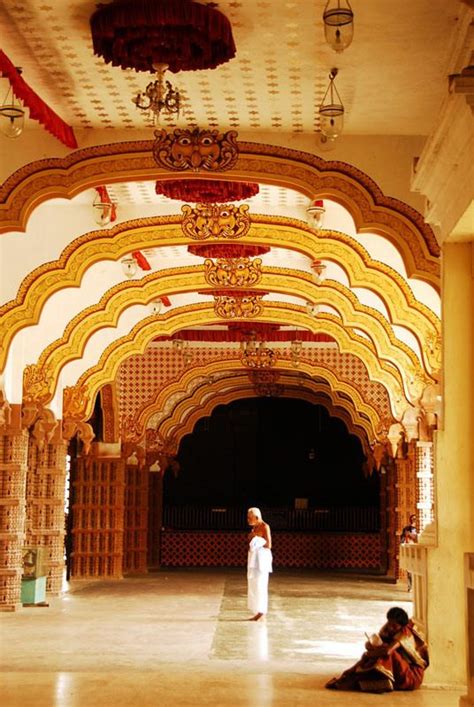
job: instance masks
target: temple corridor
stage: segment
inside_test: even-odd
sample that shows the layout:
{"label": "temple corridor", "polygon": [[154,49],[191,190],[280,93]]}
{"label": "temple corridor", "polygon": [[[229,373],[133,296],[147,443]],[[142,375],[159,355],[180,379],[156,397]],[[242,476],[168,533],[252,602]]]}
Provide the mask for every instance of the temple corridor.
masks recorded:
{"label": "temple corridor", "polygon": [[35,607],[0,616],[2,639],[2,706],[7,707],[92,707],[131,705],[259,705],[341,705],[348,699],[355,705],[383,704],[416,707],[453,707],[458,704],[459,692],[435,689],[427,672],[427,685],[415,693],[395,693],[383,696],[331,692],[323,688],[326,680],[354,662],[363,650],[364,633],[379,629],[388,608],[397,604],[410,613],[413,608],[403,584],[395,585],[371,578],[300,571],[277,570],[270,579],[270,608],[266,623],[252,623],[247,620],[245,570],[202,570],[192,569],[156,572],[119,581],[74,581],[62,597],[50,599],[50,608]]}

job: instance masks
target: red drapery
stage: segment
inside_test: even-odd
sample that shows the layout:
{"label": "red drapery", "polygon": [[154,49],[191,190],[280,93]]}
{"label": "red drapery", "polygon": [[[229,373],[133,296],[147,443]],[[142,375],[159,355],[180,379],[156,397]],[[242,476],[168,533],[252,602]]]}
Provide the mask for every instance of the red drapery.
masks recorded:
{"label": "red drapery", "polygon": [[68,147],[73,148],[78,148],[76,139],[72,128],[68,125],[36,94],[24,80],[14,65],[2,50],[0,50],[0,73],[9,79],[14,95],[24,103],[29,109],[30,118],[36,120],[45,127],[46,130]]}
{"label": "red drapery", "polygon": [[306,342],[334,342],[333,338],[327,334],[298,330],[272,330],[270,325],[262,325],[259,329],[259,324],[255,323],[251,325],[236,322],[229,326],[229,330],[182,330],[171,336],[160,336],[153,339],[156,341],[164,341],[176,339],[180,339],[199,342],[238,342],[247,340],[254,331],[258,340],[264,340],[269,343],[273,341],[278,342],[283,342],[295,340]]}
{"label": "red drapery", "polygon": [[229,258],[254,257],[265,254],[270,251],[270,247],[235,243],[230,243],[201,244],[193,244],[188,246],[188,252],[199,257],[210,258]]}
{"label": "red drapery", "polygon": [[200,203],[225,203],[234,201],[238,201],[250,198],[259,193],[259,185],[255,183],[239,182],[219,180],[208,180],[190,179],[188,180],[179,180],[157,181],[155,189],[157,194],[161,194],[169,198],[185,202]]}

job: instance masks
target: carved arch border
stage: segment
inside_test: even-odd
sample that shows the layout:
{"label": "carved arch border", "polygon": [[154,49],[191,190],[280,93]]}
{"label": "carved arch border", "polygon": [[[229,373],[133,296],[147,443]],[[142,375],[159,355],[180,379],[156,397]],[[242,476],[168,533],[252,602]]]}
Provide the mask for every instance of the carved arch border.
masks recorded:
{"label": "carved arch border", "polygon": [[[385,195],[374,181],[365,173],[351,165],[340,161],[327,161],[313,154],[284,147],[241,141],[239,145],[240,154],[235,168],[226,173],[222,178],[258,181],[299,190],[309,197],[332,198],[347,208],[354,219],[357,230],[363,232],[373,231],[387,237],[403,251],[404,259],[412,276],[425,272],[438,273],[440,249],[433,231],[417,211],[402,201]],[[173,174],[157,166],[152,157],[153,140],[115,143],[80,149],[64,157],[39,160],[23,166],[9,177],[0,188],[0,232],[25,230],[27,221],[33,209],[45,200],[58,197],[69,198],[86,189],[108,182],[119,182],[140,180],[190,178],[187,172]]]}
{"label": "carved arch border", "polygon": [[[252,322],[261,321],[278,324],[286,324],[289,318],[296,326],[328,334],[334,338],[342,353],[352,353],[361,359],[367,368],[372,378],[383,385],[387,389],[393,413],[396,418],[401,417],[406,406],[406,399],[404,391],[406,382],[397,368],[392,364],[378,359],[375,348],[370,341],[354,332],[348,332],[337,317],[325,313],[320,315],[317,322],[305,312],[305,308],[286,303],[272,302],[265,307],[265,315],[252,319]],[[131,355],[143,353],[149,343],[156,335],[156,317],[152,315],[137,323],[130,332],[111,343],[103,352],[98,362],[83,373],[79,378],[75,387],[79,388],[83,386],[88,390],[87,412],[90,413],[95,395],[103,384],[114,380],[120,363]],[[175,310],[169,316],[173,320],[172,331],[191,326],[205,325],[222,322],[209,305],[195,304],[185,306]]]}
{"label": "carved arch border", "polygon": [[[15,334],[23,328],[38,323],[42,308],[49,297],[64,287],[79,287],[84,272],[95,263],[103,259],[116,260],[132,250],[161,245],[181,245],[189,243],[181,232],[178,217],[160,217],[151,219],[140,219],[119,224],[106,232],[93,231],[78,238],[67,246],[57,260],[37,267],[20,284],[16,298],[0,306],[0,314],[2,318],[3,340],[0,346],[0,370],[3,370],[10,343]],[[254,216],[251,234],[242,241],[297,249],[311,257],[334,260],[344,268],[352,286],[368,287],[378,294],[386,305],[393,321],[410,328],[410,319],[423,339],[436,338],[439,333],[440,325],[438,317],[425,306],[417,301],[404,279],[388,266],[373,260],[355,240],[339,232],[325,231],[319,236],[304,224],[293,219]],[[410,313],[409,318],[405,313],[407,309]]]}
{"label": "carved arch border", "polygon": [[[116,326],[122,310],[133,304],[147,304],[155,298],[183,292],[205,291],[213,288],[205,281],[202,267],[194,266],[157,271],[134,283],[120,283],[104,294],[99,303],[84,310],[74,317],[65,328],[63,336],[49,344],[40,355],[37,363],[30,368],[35,371],[35,378],[47,380],[51,400],[62,368],[70,362],[81,357],[89,339],[102,327]],[[379,357],[394,364],[401,371],[412,371],[414,376],[424,381],[427,374],[414,351],[394,336],[386,319],[377,311],[360,303],[350,289],[335,281],[327,280],[317,286],[309,274],[299,271],[280,268],[265,268],[262,282],[254,286],[255,290],[279,292],[333,306],[339,313],[345,326],[359,328],[370,338]],[[170,334],[168,317],[156,318],[159,333]]]}
{"label": "carved arch border", "polygon": [[[209,417],[218,406],[228,404],[244,397],[253,398],[259,398],[258,394],[250,388],[244,388],[226,392],[222,392],[206,401],[204,405],[193,410],[191,414],[183,425],[175,430],[176,437],[174,439],[178,448],[181,441],[186,435],[191,434],[197,422],[204,417]],[[354,424],[348,411],[332,404],[332,402],[324,392],[320,392],[304,390],[297,395],[288,393],[288,394],[283,393],[281,397],[305,400],[314,404],[319,404],[325,407],[331,415],[342,420],[346,426],[349,433],[354,435],[360,440],[363,450],[366,454],[370,451],[367,431]]]}
{"label": "carved arch border", "polygon": [[[160,411],[165,409],[168,400],[177,398],[170,412],[186,398],[192,396],[198,390],[205,391],[206,381],[209,376],[216,375],[216,382],[225,381],[230,385],[237,374],[248,374],[248,370],[242,367],[238,357],[234,359],[215,360],[200,366],[196,366],[184,370],[180,378],[165,385],[157,394],[153,400],[145,404],[134,415],[135,423],[134,427],[142,433],[147,426],[150,419],[154,417],[160,426],[164,420],[169,418],[169,414],[157,421],[156,416]],[[381,415],[374,405],[366,401],[363,394],[356,385],[340,378],[336,373],[326,365],[320,363],[316,364],[302,360],[299,368],[301,372],[306,374],[305,383],[313,382],[315,376],[323,380],[326,387],[334,393],[346,395],[358,417],[369,422],[375,434]],[[290,360],[280,359],[280,365],[274,370],[286,377],[289,373],[294,376],[295,370],[291,366]],[[204,383],[193,384],[198,379],[204,379]],[[224,376],[219,375],[224,372]]]}
{"label": "carved arch border", "polygon": [[[162,420],[157,427],[157,431],[165,438],[179,438],[178,430],[182,427],[189,429],[188,421],[190,416],[194,416],[195,412],[201,410],[209,400],[221,395],[235,393],[238,397],[242,397],[242,391],[255,391],[245,372],[243,372],[229,380],[221,380],[222,386],[214,386],[210,391],[204,386],[195,389],[190,397],[177,401],[171,414]],[[333,406],[337,405],[345,410],[350,417],[352,425],[359,427],[364,431],[368,438],[374,439],[376,435],[374,420],[367,420],[359,415],[357,407],[348,400],[340,397],[337,390],[332,390],[328,384],[309,379],[305,382],[305,386],[300,388],[293,383],[288,382],[289,376],[282,376],[279,380],[284,388],[281,397],[300,398],[304,392],[325,393],[330,400]]]}

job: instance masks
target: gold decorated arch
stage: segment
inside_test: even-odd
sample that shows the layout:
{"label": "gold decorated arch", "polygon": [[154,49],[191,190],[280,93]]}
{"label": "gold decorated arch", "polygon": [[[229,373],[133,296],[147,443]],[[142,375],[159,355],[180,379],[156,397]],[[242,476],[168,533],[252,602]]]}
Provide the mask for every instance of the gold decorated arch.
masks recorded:
{"label": "gold decorated arch", "polygon": [[[241,385],[243,378],[251,386],[248,376],[248,370],[243,367],[238,358],[229,358],[184,370],[178,381],[172,381],[158,392],[154,400],[144,405],[134,416],[134,427],[141,435],[153,417],[155,424],[158,416],[160,433],[163,425],[163,437],[172,437],[170,427],[186,417],[186,408],[203,405],[205,397],[217,391],[221,392],[228,386]],[[280,366],[275,370],[282,382],[291,377],[293,388],[295,384],[295,378],[300,381],[302,390],[309,386],[312,390],[324,391],[329,395],[332,401],[347,410],[354,424],[359,426],[374,438],[381,419],[380,414],[374,406],[366,400],[356,385],[339,378],[336,372],[325,365],[301,361],[297,373],[292,368],[290,359],[281,359]],[[212,386],[209,383],[209,377],[213,378]]]}
{"label": "gold decorated arch", "polygon": [[[189,414],[184,421],[173,428],[173,438],[177,446],[185,436],[192,433],[197,422],[204,417],[209,417],[218,406],[227,404],[243,398],[255,398],[260,397],[250,385],[228,391],[220,391],[210,397],[198,406],[190,409]],[[328,394],[312,389],[306,389],[298,391],[283,391],[281,397],[286,398],[305,400],[313,404],[319,404],[325,407],[331,416],[341,419],[344,423],[349,433],[359,438],[364,452],[368,452],[370,442],[375,436],[367,438],[371,431],[353,422],[349,411],[334,404]],[[157,431],[161,434],[164,427],[158,426]]]}
{"label": "gold decorated arch", "polygon": [[[392,322],[408,328],[419,342],[428,370],[439,369],[439,351],[434,347],[427,346],[425,342],[438,340],[440,329],[439,319],[429,308],[417,301],[404,279],[392,269],[370,258],[366,251],[353,239],[337,232],[324,231],[321,236],[301,222],[291,219],[257,217],[248,236],[241,241],[261,245],[299,250],[311,258],[333,260],[346,270],[351,286],[364,287],[374,291],[384,302]],[[171,245],[186,245],[187,241],[174,217],[157,217],[118,225],[106,233],[94,231],[77,239],[66,248],[58,260],[41,266],[28,275],[20,286],[17,297],[0,308],[3,335],[0,347],[0,371],[4,368],[10,344],[15,334],[25,327],[38,323],[44,303],[55,293],[65,287],[79,287],[85,271],[95,263],[105,259],[117,260],[132,250]],[[109,297],[102,297],[100,303],[83,311],[78,317],[84,318],[106,306]],[[132,282],[123,283],[123,289],[133,295],[133,288],[149,281],[145,278],[138,283]],[[119,316],[121,304],[120,299],[112,316]],[[383,318],[372,309],[372,315],[381,322]],[[345,288],[346,299],[352,297]],[[119,285],[112,294],[121,291]],[[339,286],[340,293],[344,292],[343,286]],[[305,281],[302,273],[300,280]]]}
{"label": "gold decorated arch", "polygon": [[[401,252],[410,276],[426,279],[437,278],[439,274],[439,247],[433,232],[416,210],[399,200],[386,196],[369,176],[356,168],[343,162],[325,160],[312,154],[283,147],[239,141],[239,158],[235,167],[219,177],[223,179],[260,182],[298,190],[310,198],[330,198],[342,204],[352,214],[358,232],[373,232],[387,237]],[[27,221],[34,208],[46,200],[54,198],[71,198],[82,191],[105,183],[115,183],[145,180],[190,178],[186,172],[171,173],[156,165],[152,155],[153,141],[134,141],[86,148],[75,151],[62,158],[53,158],[36,161],[22,167],[9,177],[0,188],[0,232],[25,230]],[[193,178],[207,177],[198,173]]]}

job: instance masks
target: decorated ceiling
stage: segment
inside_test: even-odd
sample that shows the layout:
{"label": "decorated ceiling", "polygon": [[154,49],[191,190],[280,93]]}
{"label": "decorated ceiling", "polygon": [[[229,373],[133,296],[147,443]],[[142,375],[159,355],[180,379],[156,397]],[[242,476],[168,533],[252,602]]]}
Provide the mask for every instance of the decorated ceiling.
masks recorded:
{"label": "decorated ceiling", "polygon": [[[114,410],[111,438],[138,440],[151,428],[176,445],[202,415],[231,400],[255,395],[299,397],[324,405],[363,441],[364,448],[394,427],[411,423],[432,400],[440,369],[439,250],[433,233],[413,208],[383,193],[370,177],[351,165],[258,140],[259,129],[318,133],[318,109],[327,85],[326,66],[335,57],[324,43],[320,3],[278,2],[279,13],[270,2],[222,2],[216,7],[230,21],[237,54],[216,68],[170,74],[185,102],[179,122],[165,117],[146,141],[134,142],[132,129],[152,125],[130,100],[149,81],[149,75],[112,65],[94,55],[88,19],[96,7],[88,2],[6,2],[0,12],[6,53],[23,67],[25,80],[74,128],[110,128],[111,144],[82,148],[63,157],[27,163],[7,179],[1,190],[0,216],[2,268],[0,370],[6,397],[13,403],[50,408],[60,418],[87,421],[100,391]],[[396,133],[400,126],[410,134],[427,133],[440,86],[426,76],[418,92],[415,72],[394,72],[391,95],[408,82],[417,98],[403,117],[403,102],[376,101],[399,52],[396,35],[388,46],[378,34],[387,3],[381,2],[364,25],[364,7],[358,16],[359,44],[338,58],[350,133]],[[430,34],[415,22],[402,42],[417,41],[418,51],[436,35],[447,52],[443,23],[452,19],[444,3],[438,3],[439,13],[429,13]],[[398,11],[400,38],[408,26],[407,14],[422,12],[422,1],[406,12]],[[129,142],[112,142],[115,128],[130,129]],[[359,82],[369,57],[370,35],[371,81]],[[255,136],[253,143],[238,139],[240,129]],[[283,31],[285,51],[277,49]],[[440,68],[430,63],[428,74]]]}

